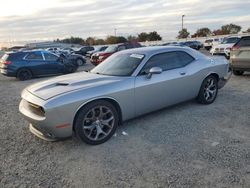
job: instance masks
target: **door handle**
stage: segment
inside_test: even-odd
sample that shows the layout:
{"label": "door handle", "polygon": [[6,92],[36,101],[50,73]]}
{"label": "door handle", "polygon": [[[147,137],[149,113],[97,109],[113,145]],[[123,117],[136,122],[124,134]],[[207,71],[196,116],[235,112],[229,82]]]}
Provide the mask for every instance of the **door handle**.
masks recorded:
{"label": "door handle", "polygon": [[180,75],[185,75],[187,73],[185,72],[180,72]]}

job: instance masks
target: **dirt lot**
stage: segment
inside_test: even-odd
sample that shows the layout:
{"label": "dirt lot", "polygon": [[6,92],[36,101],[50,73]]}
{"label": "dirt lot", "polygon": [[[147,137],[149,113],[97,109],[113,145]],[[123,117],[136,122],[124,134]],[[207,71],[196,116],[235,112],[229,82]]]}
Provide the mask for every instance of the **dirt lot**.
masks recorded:
{"label": "dirt lot", "polygon": [[[75,138],[57,142],[47,142],[37,138],[29,132],[27,123],[18,112],[21,90],[30,84],[45,78],[22,82],[0,75],[0,164],[0,187],[212,187],[246,187],[250,187],[250,78],[250,74],[239,77],[233,76],[225,88],[219,91],[218,97],[214,104],[206,106],[198,104],[194,101],[188,102],[147,115],[127,122],[118,128],[117,135],[107,142],[101,145],[95,146],[86,145]],[[127,132],[127,136],[122,135],[122,131]]]}

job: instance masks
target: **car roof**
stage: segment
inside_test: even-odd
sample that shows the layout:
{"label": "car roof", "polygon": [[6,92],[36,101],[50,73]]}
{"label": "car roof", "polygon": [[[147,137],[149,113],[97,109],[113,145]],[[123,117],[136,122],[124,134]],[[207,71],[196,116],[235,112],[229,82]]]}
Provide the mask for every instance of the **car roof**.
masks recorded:
{"label": "car roof", "polygon": [[189,54],[195,58],[197,59],[200,58],[205,58],[207,57],[203,54],[191,48],[184,46],[153,46],[149,47],[144,47],[129,49],[118,52],[119,53],[132,53],[143,54],[147,56],[150,56],[155,55],[161,53],[176,51],[183,51]]}
{"label": "car roof", "polygon": [[138,53],[145,54],[149,55],[161,52],[173,51],[178,50],[182,50],[186,48],[187,47],[171,46],[149,46],[151,47],[146,47],[134,48],[123,51],[120,52],[133,53]]}

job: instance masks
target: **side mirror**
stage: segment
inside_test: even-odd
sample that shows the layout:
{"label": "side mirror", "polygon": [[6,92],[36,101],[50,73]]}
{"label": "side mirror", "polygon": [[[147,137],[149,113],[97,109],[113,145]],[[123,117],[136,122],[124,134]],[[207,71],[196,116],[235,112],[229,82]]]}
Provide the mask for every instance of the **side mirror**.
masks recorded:
{"label": "side mirror", "polygon": [[158,67],[152,67],[149,71],[148,75],[147,73],[147,78],[150,79],[151,78],[153,74],[161,74],[162,72],[162,68]]}

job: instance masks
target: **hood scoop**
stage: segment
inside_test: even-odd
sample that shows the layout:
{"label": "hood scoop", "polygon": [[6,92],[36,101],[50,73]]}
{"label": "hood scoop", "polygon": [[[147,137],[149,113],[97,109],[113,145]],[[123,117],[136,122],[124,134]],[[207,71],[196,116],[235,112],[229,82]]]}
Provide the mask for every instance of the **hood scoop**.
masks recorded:
{"label": "hood scoop", "polygon": [[55,84],[57,85],[55,86],[68,86],[70,84],[68,83],[59,82]]}

